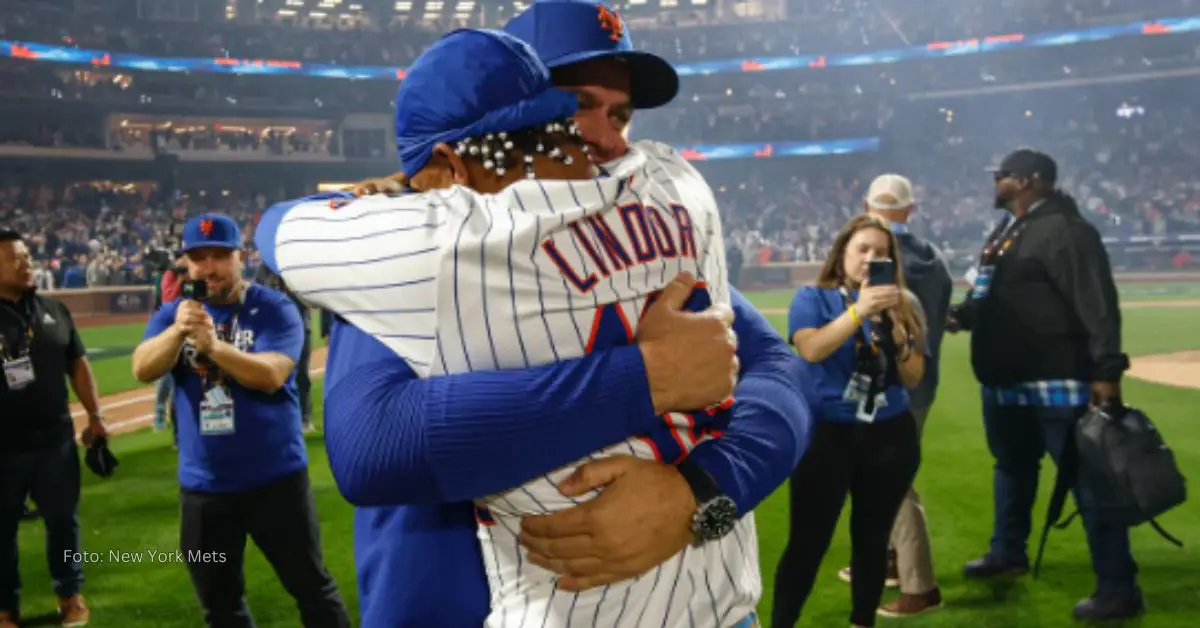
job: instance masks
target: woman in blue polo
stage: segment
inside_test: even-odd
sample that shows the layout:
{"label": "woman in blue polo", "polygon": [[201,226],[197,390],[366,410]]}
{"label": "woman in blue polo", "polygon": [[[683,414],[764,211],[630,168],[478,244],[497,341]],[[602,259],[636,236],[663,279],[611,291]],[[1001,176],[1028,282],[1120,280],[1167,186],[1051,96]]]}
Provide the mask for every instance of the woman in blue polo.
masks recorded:
{"label": "woman in blue polo", "polygon": [[790,482],[791,516],[789,542],[777,570],[773,626],[794,626],[811,589],[848,495],[853,499],[851,518],[852,626],[873,627],[882,594],[887,566],[887,550],[893,521],[920,463],[917,424],[909,409],[908,389],[916,386],[923,376],[925,359],[923,316],[916,298],[907,290],[899,271],[893,285],[870,286],[866,280],[870,260],[890,259],[899,270],[898,245],[886,222],[865,213],[852,219],[839,233],[815,285],[799,288],[789,310],[789,340],[796,346],[820,400],[814,407],[816,427],[811,444]]}

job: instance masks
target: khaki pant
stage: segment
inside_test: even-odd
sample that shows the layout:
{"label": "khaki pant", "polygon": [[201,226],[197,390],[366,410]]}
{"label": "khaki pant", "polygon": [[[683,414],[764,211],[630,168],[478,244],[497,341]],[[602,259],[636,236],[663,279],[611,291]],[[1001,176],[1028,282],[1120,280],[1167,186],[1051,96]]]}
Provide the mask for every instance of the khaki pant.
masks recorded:
{"label": "khaki pant", "polygon": [[[895,520],[890,542],[896,553],[901,593],[916,595],[927,593],[938,586],[934,574],[930,541],[924,508],[916,491],[910,487],[906,495]],[[912,412],[916,419],[919,433],[923,433],[923,426],[929,410],[925,408],[913,408]]]}

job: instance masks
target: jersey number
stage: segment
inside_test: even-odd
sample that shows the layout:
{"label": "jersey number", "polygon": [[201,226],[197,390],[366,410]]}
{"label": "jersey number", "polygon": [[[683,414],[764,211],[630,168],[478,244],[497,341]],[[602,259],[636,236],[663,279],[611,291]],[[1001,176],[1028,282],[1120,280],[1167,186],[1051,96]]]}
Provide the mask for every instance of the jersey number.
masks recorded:
{"label": "jersey number", "polygon": [[[677,463],[685,458],[689,451],[707,437],[718,438],[727,426],[731,415],[729,410],[732,398],[717,409],[684,413],[669,413],[662,416],[663,423],[640,438],[654,451],[658,461]],[[597,308],[587,347],[587,353],[628,345],[634,343],[634,332],[624,309],[620,303],[610,303]],[[708,309],[712,304],[710,295],[703,283],[698,282],[683,308],[688,311],[699,312]],[[643,316],[660,294],[659,290],[649,294],[642,310]]]}

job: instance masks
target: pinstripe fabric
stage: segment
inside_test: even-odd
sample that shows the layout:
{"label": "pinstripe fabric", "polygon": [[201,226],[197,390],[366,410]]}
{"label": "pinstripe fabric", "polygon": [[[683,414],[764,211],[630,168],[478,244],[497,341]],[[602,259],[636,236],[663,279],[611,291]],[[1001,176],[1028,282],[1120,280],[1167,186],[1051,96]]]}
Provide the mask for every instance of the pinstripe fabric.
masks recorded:
{"label": "pinstripe fabric", "polygon": [[[721,228],[713,194],[695,170],[667,146],[642,142],[626,157],[609,167],[613,176],[589,181],[521,181],[490,197],[460,188],[402,197],[368,197],[336,208],[317,202],[296,206],[278,229],[276,254],[282,275],[293,291],[314,305],[337,312],[403,357],[420,376],[535,366],[585,355],[604,308],[614,307],[632,336],[649,297],[685,269],[704,282],[713,303],[729,303]],[[556,486],[586,458],[478,503],[478,531],[493,601],[488,628],[521,628],[581,626],[725,628],[738,624],[753,612],[761,593],[753,515],[746,515],[725,540],[686,550],[640,578],[577,594],[557,590],[552,574],[528,562],[518,542],[520,518],[564,509],[595,497],[565,498]],[[684,452],[713,435],[698,430],[696,415],[669,414],[664,428]],[[653,460],[660,451],[649,438],[633,438],[593,454],[589,459],[624,453]]]}

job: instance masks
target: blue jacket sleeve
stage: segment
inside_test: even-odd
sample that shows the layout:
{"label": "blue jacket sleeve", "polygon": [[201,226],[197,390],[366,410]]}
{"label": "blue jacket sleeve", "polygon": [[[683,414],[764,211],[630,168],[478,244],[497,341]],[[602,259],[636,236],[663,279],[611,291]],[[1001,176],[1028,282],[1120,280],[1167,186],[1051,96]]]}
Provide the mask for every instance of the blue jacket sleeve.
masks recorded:
{"label": "blue jacket sleeve", "polygon": [[742,367],[729,426],[722,438],[703,442],[692,451],[690,457],[709,473],[723,492],[736,502],[740,514],[752,511],[791,475],[808,445],[813,425],[811,405],[816,396],[803,374],[800,360],[760,313],[737,290],[732,290],[731,298],[735,316],[734,328],[739,338],[738,354]]}
{"label": "blue jacket sleeve", "polygon": [[551,365],[521,370],[464,373],[420,380],[407,364],[378,340],[338,319],[333,325],[325,378],[325,440],[335,480],[346,499],[359,506],[374,506],[462,501],[505,490],[630,436],[648,431],[660,422],[654,412],[641,353],[637,346],[622,347]]}

